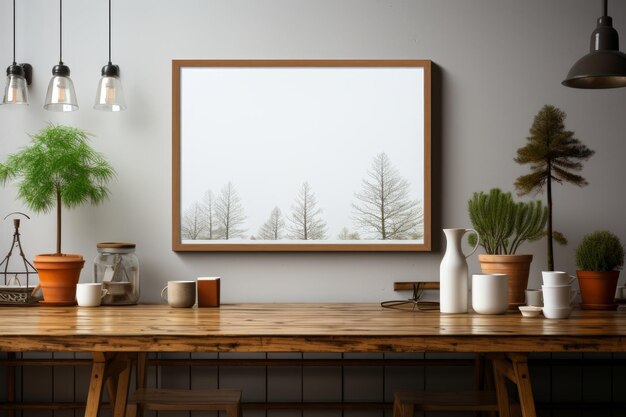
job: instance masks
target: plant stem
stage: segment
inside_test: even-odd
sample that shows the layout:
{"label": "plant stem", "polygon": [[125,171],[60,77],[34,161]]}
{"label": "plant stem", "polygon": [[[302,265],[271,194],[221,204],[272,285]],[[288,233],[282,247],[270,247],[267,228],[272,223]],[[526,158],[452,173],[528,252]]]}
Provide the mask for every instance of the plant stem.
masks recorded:
{"label": "plant stem", "polygon": [[61,194],[60,187],[56,188],[57,211],[57,229],[56,250],[56,254],[59,255],[62,253],[61,250],[61,211],[62,207],[61,202]]}
{"label": "plant stem", "polygon": [[547,230],[548,260],[548,271],[554,271],[553,246],[553,234],[552,211],[552,177],[551,173],[552,169],[550,160],[548,160],[547,168],[548,172],[548,178],[546,183],[547,193],[548,217]]}

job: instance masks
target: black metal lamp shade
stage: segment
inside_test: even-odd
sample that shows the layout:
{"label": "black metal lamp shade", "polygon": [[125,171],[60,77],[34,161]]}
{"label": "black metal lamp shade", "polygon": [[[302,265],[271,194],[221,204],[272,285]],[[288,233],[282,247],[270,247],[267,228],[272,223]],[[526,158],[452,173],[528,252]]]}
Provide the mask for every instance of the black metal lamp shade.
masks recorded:
{"label": "black metal lamp shade", "polygon": [[598,89],[626,87],[626,54],[619,51],[619,35],[612,25],[612,18],[606,15],[606,0],[604,4],[604,15],[598,19],[596,28],[591,36],[590,53],[584,56],[573,65],[562,84],[567,87],[587,89]]}

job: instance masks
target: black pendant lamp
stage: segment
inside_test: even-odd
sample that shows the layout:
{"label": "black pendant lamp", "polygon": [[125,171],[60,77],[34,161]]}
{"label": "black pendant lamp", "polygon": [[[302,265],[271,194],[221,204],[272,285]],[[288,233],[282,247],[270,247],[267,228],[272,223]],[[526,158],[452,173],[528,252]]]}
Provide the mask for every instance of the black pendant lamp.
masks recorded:
{"label": "black pendant lamp", "polygon": [[3,100],[2,104],[23,104],[28,105],[28,92],[27,85],[30,85],[32,80],[32,66],[26,63],[18,64],[16,63],[15,54],[15,32],[16,13],[15,8],[15,0],[13,0],[13,62],[7,69],[7,77]]}
{"label": "black pendant lamp", "polygon": [[102,68],[101,73],[102,76],[99,82],[94,105],[94,109],[98,110],[115,112],[125,110],[126,106],[121,81],[119,75],[119,67],[112,64],[111,57],[111,0],[109,0],[109,39],[109,56],[108,63]]}
{"label": "black pendant lamp", "polygon": [[584,56],[573,65],[562,84],[568,87],[590,89],[598,89],[626,87],[626,54],[619,51],[619,35],[612,25],[612,18],[607,15],[607,0],[603,0],[603,15],[597,19],[597,27],[591,34],[590,53]]}
{"label": "black pendant lamp", "polygon": [[70,78],[70,68],[64,64],[62,60],[62,0],[59,0],[60,10],[60,35],[59,64],[53,67],[52,74],[53,76],[48,87],[44,108],[49,111],[64,112],[75,111],[79,108],[72,80]]}

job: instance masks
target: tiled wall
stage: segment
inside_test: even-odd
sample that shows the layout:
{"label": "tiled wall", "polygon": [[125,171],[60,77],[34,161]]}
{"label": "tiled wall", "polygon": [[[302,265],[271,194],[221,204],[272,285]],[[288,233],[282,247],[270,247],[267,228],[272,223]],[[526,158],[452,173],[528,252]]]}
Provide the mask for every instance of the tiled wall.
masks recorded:
{"label": "tiled wall", "polygon": [[[394,391],[400,389],[455,390],[472,389],[474,381],[472,366],[328,366],[324,367],[298,366],[162,366],[149,368],[148,385],[171,388],[236,388],[243,389],[243,402],[390,402]],[[533,354],[531,358],[531,376],[539,417],[611,417],[626,416],[626,355],[610,354]],[[51,401],[82,402],[86,397],[90,368],[85,366],[71,367],[25,367],[17,372],[17,397],[29,402],[47,402]],[[462,359],[473,357],[466,355],[424,353],[404,354],[325,354],[274,354],[270,353],[242,354],[219,354],[220,359]],[[379,417],[390,416],[390,411],[370,410],[248,410],[244,412],[245,417]],[[22,417],[82,417],[82,410],[70,411],[25,410]],[[206,354],[170,353],[150,357],[162,359],[216,359],[219,355],[210,353]],[[2,388],[0,399],[6,400],[6,369],[1,367]],[[54,354],[55,358],[81,358],[90,356],[69,354]],[[49,354],[27,353],[23,358],[49,358]],[[164,413],[163,416],[188,417],[189,413]],[[192,413],[194,417],[201,417],[212,413]],[[613,404],[601,409],[596,406],[600,403]]]}

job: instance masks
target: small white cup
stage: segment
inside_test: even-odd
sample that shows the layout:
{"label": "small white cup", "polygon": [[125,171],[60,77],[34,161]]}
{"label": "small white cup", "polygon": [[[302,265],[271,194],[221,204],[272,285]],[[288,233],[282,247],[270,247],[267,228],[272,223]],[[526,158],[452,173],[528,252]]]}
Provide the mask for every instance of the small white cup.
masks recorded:
{"label": "small white cup", "polygon": [[543,297],[542,290],[540,289],[527,289],[525,290],[526,300],[526,304],[529,306],[535,306],[539,307],[543,306]]}
{"label": "small white cup", "polygon": [[546,318],[551,319],[565,319],[569,317],[571,313],[572,309],[571,307],[559,308],[553,308],[543,307],[543,313]]}
{"label": "small white cup", "polygon": [[616,286],[615,299],[622,300],[626,297],[624,297],[626,294],[626,287],[624,286],[618,286],[617,288]]}
{"label": "small white cup", "polygon": [[102,288],[102,283],[77,283],[76,298],[77,302],[79,306],[86,307],[95,307],[100,306],[102,298],[108,294],[108,290]]}
{"label": "small white cup", "polygon": [[559,286],[570,285],[575,281],[575,277],[570,275],[565,272],[561,271],[542,271],[543,280],[543,284],[547,286]]}
{"label": "small white cup", "polygon": [[577,296],[577,290],[572,289],[570,285],[556,286],[549,286],[543,285],[542,287],[544,307],[550,309],[568,308]]}
{"label": "small white cup", "polygon": [[508,307],[508,274],[474,274],[472,277],[472,306],[475,312],[482,314],[501,314],[505,313]]}

